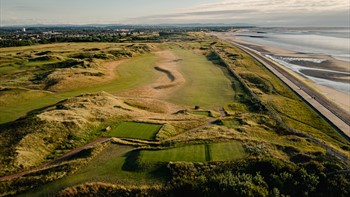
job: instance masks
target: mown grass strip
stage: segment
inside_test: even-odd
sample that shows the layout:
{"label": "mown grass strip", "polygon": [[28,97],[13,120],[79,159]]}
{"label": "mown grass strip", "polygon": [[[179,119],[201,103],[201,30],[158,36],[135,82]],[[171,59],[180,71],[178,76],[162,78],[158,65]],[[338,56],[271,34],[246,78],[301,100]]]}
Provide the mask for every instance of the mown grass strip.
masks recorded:
{"label": "mown grass strip", "polygon": [[204,162],[206,161],[205,154],[205,148],[203,144],[199,144],[201,145],[191,145],[180,147],[168,149],[160,150],[144,150],[140,152],[140,160],[142,163],[157,162],[164,162],[177,161],[198,162]]}
{"label": "mown grass strip", "polygon": [[245,157],[245,152],[240,142],[233,141],[229,142],[206,144],[190,145],[168,149],[160,150],[144,150],[140,151],[140,163],[161,162],[179,161],[196,162],[219,161],[228,161],[237,159]]}

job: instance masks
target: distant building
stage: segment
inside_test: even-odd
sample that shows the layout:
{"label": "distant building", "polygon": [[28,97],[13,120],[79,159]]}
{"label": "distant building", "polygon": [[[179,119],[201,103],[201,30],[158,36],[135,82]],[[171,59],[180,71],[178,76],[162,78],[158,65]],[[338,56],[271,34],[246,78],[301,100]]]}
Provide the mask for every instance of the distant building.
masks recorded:
{"label": "distant building", "polygon": [[22,28],[22,32],[26,32],[26,28]]}

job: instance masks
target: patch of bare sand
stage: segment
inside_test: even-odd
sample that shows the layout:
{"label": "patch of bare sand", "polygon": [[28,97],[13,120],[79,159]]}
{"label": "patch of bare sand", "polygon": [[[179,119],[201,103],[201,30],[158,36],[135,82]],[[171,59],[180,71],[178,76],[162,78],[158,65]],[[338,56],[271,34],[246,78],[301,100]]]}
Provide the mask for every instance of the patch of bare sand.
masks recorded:
{"label": "patch of bare sand", "polygon": [[350,95],[346,93],[339,91],[333,89],[326,86],[321,85],[314,83],[313,82],[313,86],[314,86],[324,95],[330,100],[335,103],[345,111],[350,114]]}

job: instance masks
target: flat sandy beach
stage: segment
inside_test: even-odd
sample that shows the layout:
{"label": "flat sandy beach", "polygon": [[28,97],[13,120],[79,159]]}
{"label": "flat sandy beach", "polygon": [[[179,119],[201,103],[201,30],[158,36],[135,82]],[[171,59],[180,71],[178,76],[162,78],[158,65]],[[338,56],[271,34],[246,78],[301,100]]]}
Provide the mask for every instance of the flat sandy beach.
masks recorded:
{"label": "flat sandy beach", "polygon": [[[329,55],[315,54],[310,54],[297,52],[273,47],[269,46],[264,46],[257,44],[250,43],[240,40],[231,33],[222,33],[218,34],[215,34],[219,37],[234,41],[259,52],[265,55],[269,54],[269,55],[281,57],[290,57],[294,59],[290,63],[296,64],[310,69],[301,70],[301,72],[306,75],[325,79],[337,82],[350,83],[350,75],[348,74],[350,71],[350,62],[338,60]],[[316,89],[324,95],[331,101],[335,103],[340,107],[350,114],[350,94],[319,84],[314,82],[302,75],[297,73],[297,75],[303,79],[308,84]],[[302,58],[319,59],[324,61],[318,63],[310,61],[305,61],[299,60],[296,58]],[[322,69],[335,71],[334,73],[322,71]],[[319,70],[314,70],[314,68],[321,69]]]}

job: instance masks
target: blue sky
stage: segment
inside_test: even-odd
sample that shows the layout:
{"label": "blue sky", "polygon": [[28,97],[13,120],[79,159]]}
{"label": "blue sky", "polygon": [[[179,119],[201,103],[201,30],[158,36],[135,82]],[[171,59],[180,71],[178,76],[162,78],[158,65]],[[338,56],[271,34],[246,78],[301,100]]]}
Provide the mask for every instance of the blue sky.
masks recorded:
{"label": "blue sky", "polygon": [[0,0],[1,16],[1,25],[52,24],[151,24],[174,23],[225,23],[229,24],[238,23],[245,23],[264,26],[349,26],[350,0],[125,0],[121,1],[117,0]]}

